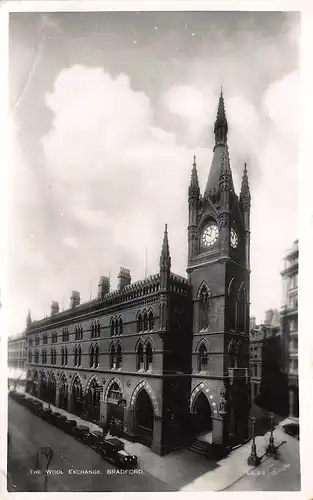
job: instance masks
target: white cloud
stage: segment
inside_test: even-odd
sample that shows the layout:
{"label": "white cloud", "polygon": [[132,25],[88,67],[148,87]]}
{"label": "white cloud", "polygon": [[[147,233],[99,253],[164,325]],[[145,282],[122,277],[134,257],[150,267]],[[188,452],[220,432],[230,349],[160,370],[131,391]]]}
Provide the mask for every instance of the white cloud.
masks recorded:
{"label": "white cloud", "polygon": [[[29,305],[35,309],[35,314],[42,315],[52,301],[69,294],[72,289],[80,289],[83,301],[91,279],[94,286],[101,275],[111,270],[114,284],[120,265],[130,267],[133,279],[141,279],[144,274],[145,247],[148,248],[148,272],[157,272],[163,233],[164,223],[168,222],[173,272],[185,273],[187,246],[187,194],[193,152],[197,154],[200,182],[203,190],[208,174],[212,151],[198,147],[197,134],[203,133],[216,111],[216,95],[210,93],[204,99],[202,90],[195,85],[184,87],[175,86],[167,92],[163,104],[188,124],[197,123],[192,149],[178,144],[175,132],[162,129],[154,122],[154,110],[148,97],[132,89],[130,80],[125,74],[114,77],[102,70],[75,66],[61,72],[57,78],[53,92],[46,96],[46,102],[54,116],[52,128],[42,140],[45,157],[44,171],[54,179],[55,188],[51,196],[57,211],[55,222],[49,226],[43,225],[47,241],[43,240],[38,250],[45,257],[37,262],[33,250],[34,246],[25,247],[25,237],[20,236],[30,271],[40,282],[40,301],[37,294],[26,293],[27,286],[24,281],[25,296],[21,313],[25,315]],[[294,131],[286,126],[285,120],[294,110],[293,96],[296,92],[297,78],[289,76],[271,86],[264,97],[262,114],[239,95],[225,100],[230,128],[231,159],[238,187],[244,160],[248,157],[252,178],[253,211],[252,216],[252,312],[260,318],[266,308],[280,306],[280,274],[282,253],[296,235],[295,201],[288,199],[287,193],[294,197],[295,165],[291,159],[296,159]],[[29,180],[30,168],[25,166],[25,178]],[[30,195],[32,203],[36,194],[33,190]],[[293,228],[289,232],[286,217]],[[44,266],[45,280],[40,280]],[[75,255],[68,254],[75,247]]]}

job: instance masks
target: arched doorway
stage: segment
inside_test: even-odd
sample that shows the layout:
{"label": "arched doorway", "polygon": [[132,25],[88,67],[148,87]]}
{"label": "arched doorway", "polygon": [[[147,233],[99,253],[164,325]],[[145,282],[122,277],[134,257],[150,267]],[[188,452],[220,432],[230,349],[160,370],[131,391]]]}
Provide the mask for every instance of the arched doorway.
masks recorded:
{"label": "arched doorway", "polygon": [[90,383],[88,388],[87,397],[87,419],[91,421],[97,421],[97,423],[100,419],[100,385],[95,378],[93,378]]}
{"label": "arched doorway", "polygon": [[45,400],[49,399],[48,398],[48,386],[46,374],[43,372],[41,373],[40,390],[40,396],[39,394],[40,399]]}
{"label": "arched doorway", "polygon": [[78,376],[76,376],[73,383],[72,390],[72,412],[78,415],[79,416],[83,413],[84,407],[84,401],[82,384]]}
{"label": "arched doorway", "polygon": [[59,401],[59,407],[65,410],[68,410],[68,384],[67,379],[65,375],[64,374],[61,378],[60,382]]}
{"label": "arched doorway", "polygon": [[109,385],[107,391],[105,400],[107,403],[107,420],[109,423],[115,421],[116,425],[122,428],[124,423],[124,403],[125,401],[122,387],[120,383],[117,379],[113,379]]}
{"label": "arched doorway", "polygon": [[199,434],[212,431],[212,417],[210,404],[208,400],[203,391],[200,391],[194,402],[193,408],[194,420],[194,430],[196,434]]}
{"label": "arched doorway", "polygon": [[48,401],[53,405],[55,405],[56,401],[56,379],[54,373],[52,373],[49,379],[48,390]]}
{"label": "arched doorway", "polygon": [[145,389],[141,389],[138,394],[135,405],[135,431],[140,441],[147,446],[151,446],[153,437],[154,413],[152,402],[148,394]]}

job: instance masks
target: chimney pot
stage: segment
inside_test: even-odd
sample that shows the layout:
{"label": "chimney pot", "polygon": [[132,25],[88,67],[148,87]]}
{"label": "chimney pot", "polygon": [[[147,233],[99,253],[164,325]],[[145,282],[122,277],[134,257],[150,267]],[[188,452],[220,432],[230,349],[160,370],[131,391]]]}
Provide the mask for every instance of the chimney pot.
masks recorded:
{"label": "chimney pot", "polygon": [[76,291],[72,291],[72,294],[70,300],[70,308],[72,309],[80,305],[80,293]]}
{"label": "chimney pot", "polygon": [[51,310],[51,316],[55,315],[55,314],[59,313],[59,303],[55,301],[52,301]]}
{"label": "chimney pot", "polygon": [[124,289],[127,285],[131,284],[131,280],[130,269],[124,268],[125,267],[120,267],[120,271],[118,275],[118,290],[120,290]]}
{"label": "chimney pot", "polygon": [[98,287],[98,298],[102,298],[107,294],[110,292],[110,281],[109,277],[101,276]]}

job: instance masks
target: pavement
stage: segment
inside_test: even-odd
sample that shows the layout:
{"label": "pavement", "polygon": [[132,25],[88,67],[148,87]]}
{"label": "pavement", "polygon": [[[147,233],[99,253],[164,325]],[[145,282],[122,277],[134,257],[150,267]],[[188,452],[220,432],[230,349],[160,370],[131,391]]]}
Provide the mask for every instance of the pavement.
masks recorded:
{"label": "pavement", "polygon": [[[235,449],[225,458],[219,461],[211,460],[187,450],[179,450],[163,457],[156,455],[148,448],[138,443],[131,443],[124,439],[126,449],[131,453],[136,454],[139,460],[139,466],[148,476],[160,481],[160,485],[166,485],[173,490],[188,491],[216,491],[283,490],[296,491],[300,490],[300,472],[299,441],[283,432],[282,426],[289,423],[290,419],[280,420],[274,431],[275,444],[281,444],[278,460],[263,455],[269,440],[269,432],[263,435],[256,436],[257,455],[263,456],[261,464],[256,468],[247,465],[247,459],[250,454],[251,441]],[[92,430],[101,430],[98,426],[51,405],[52,410],[64,414],[69,418],[74,419],[81,425],[86,425]],[[144,491],[165,491],[165,489],[151,490]],[[123,491],[114,489],[110,491]],[[143,491],[141,488],[136,491]],[[45,402],[43,406],[48,406]],[[72,438],[63,433],[68,438]]]}

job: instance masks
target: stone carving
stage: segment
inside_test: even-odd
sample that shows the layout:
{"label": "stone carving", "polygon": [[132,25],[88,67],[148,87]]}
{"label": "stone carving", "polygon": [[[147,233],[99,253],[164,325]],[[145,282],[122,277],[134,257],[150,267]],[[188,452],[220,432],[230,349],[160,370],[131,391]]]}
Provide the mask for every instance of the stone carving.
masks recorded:
{"label": "stone carving", "polygon": [[219,412],[222,417],[226,415],[228,411],[227,391],[227,389],[224,383],[221,384],[220,397],[220,403]]}

